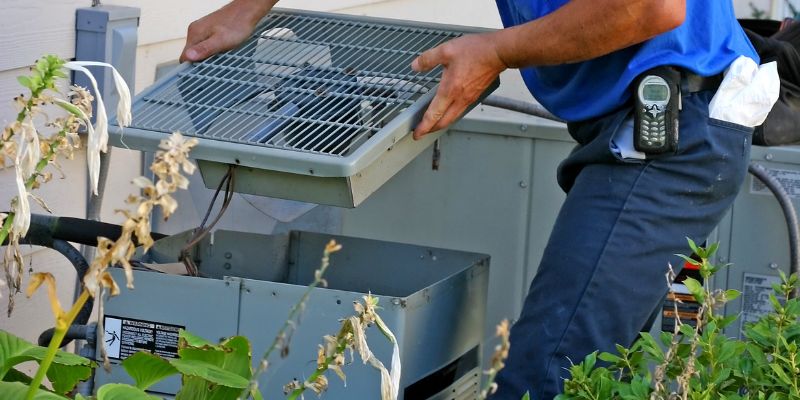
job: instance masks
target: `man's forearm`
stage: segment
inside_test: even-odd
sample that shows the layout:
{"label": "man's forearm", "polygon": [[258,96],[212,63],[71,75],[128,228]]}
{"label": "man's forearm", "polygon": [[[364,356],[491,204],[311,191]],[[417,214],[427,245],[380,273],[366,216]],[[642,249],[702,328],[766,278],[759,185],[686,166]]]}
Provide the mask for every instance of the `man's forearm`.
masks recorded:
{"label": "man's forearm", "polygon": [[234,0],[227,6],[247,8],[248,13],[246,14],[255,17],[255,21],[245,21],[254,25],[262,18],[278,3],[278,0]]}
{"label": "man's forearm", "polygon": [[546,16],[522,25],[499,31],[495,34],[496,52],[509,68],[545,65],[552,65],[579,62],[598,57],[641,42],[681,25],[685,17],[685,0],[572,0],[561,8]]}

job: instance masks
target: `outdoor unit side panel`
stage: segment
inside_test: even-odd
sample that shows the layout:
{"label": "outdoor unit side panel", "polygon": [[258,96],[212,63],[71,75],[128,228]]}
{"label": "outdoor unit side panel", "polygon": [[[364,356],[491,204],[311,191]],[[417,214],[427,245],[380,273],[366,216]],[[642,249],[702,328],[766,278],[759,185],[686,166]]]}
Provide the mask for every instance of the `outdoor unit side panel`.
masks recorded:
{"label": "outdoor unit side panel", "polygon": [[[740,321],[731,325],[725,333],[732,337],[741,337],[743,323],[753,321],[771,309],[767,297],[772,291],[771,284],[779,281],[779,272],[790,273],[789,244],[788,230],[784,215],[775,197],[752,175],[748,174],[731,211],[730,234],[720,238],[725,241],[729,236],[728,254],[721,254],[720,263],[731,263],[730,267],[720,272],[727,275],[727,281],[719,282],[727,288],[744,292],[741,296],[727,305],[725,311],[727,315],[740,314]],[[752,146],[751,160],[760,164],[782,183],[792,198],[795,209],[800,209],[800,147],[775,147],[769,148]]]}
{"label": "outdoor unit side panel", "polygon": [[[265,398],[284,398],[283,387],[294,379],[302,381],[313,373],[316,368],[318,345],[323,343],[324,335],[335,335],[341,327],[340,320],[354,314],[353,301],[362,301],[360,293],[332,290],[317,289],[311,293],[299,323],[284,346],[288,346],[288,356],[281,359],[282,346],[274,351],[268,371],[260,379],[259,386]],[[243,289],[241,300],[241,316],[238,334],[250,338],[253,347],[254,367],[278,333],[288,316],[290,310],[302,296],[306,288],[302,286],[250,280],[242,280]],[[380,374],[376,369],[357,361],[342,367],[347,377],[347,388],[333,373],[329,377],[329,388],[325,396],[332,399],[363,398],[380,398]],[[366,332],[370,349],[388,368],[391,360],[392,346],[374,327]],[[403,328],[397,312],[390,304],[388,298],[380,303],[387,306],[381,313],[387,325],[397,334],[401,334]]]}
{"label": "outdoor unit side panel", "polygon": [[[182,327],[194,334],[214,342],[235,335],[237,331],[239,294],[239,285],[220,280],[169,275],[151,272],[134,271],[136,290],[123,289],[121,294],[108,300],[105,305],[106,318],[113,316],[122,319],[137,320]],[[108,383],[125,383],[134,384],[132,380],[116,360],[112,360],[112,369],[110,373],[106,373],[103,368],[97,368],[95,378],[96,386]],[[172,377],[151,387],[152,392],[168,394],[176,394],[180,387],[180,378]],[[100,333],[98,340],[99,346],[109,342],[113,336],[108,332],[112,328],[107,325],[105,334]],[[114,268],[110,270],[116,281],[122,286],[125,281],[124,275],[120,269]],[[98,358],[101,353],[98,346]]]}

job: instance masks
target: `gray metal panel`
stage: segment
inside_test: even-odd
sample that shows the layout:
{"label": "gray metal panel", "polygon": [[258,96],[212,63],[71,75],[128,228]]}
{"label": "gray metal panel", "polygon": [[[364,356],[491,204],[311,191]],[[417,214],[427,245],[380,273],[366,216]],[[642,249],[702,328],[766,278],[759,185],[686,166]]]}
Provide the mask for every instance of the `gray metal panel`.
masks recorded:
{"label": "gray metal panel", "polygon": [[[729,245],[723,249],[729,253],[722,253],[723,261],[733,264],[726,271],[727,281],[718,282],[717,286],[744,291],[744,273],[777,277],[779,269],[788,274],[790,270],[789,259],[788,232],[783,214],[776,200],[771,194],[753,191],[754,176],[748,175],[731,211],[730,230],[721,234],[723,243]],[[753,146],[750,159],[769,169],[788,171],[788,179],[784,181],[790,194],[800,185],[800,147],[779,147],[769,148]],[[743,312],[742,303],[744,295],[727,305],[725,312],[730,315]],[[740,324],[732,324],[726,333],[730,336],[739,337]],[[794,208],[800,208],[800,200],[795,192],[793,199]]]}
{"label": "gray metal panel", "polygon": [[488,265],[488,257],[480,254],[447,250],[433,247],[412,245],[369,239],[303,232],[292,232],[290,255],[289,263],[293,272],[289,274],[288,283],[304,284],[313,280],[315,270],[319,268],[321,250],[330,239],[335,237],[344,249],[335,254],[332,260],[335,264],[326,275],[326,280],[331,288],[362,293],[370,292],[387,296],[410,297],[425,289],[429,290],[438,283],[452,279],[472,266],[480,264]]}
{"label": "gray metal panel", "polygon": [[[335,237],[344,248],[332,257],[332,264],[326,275],[327,287],[313,291],[303,314],[303,321],[292,337],[289,357],[280,361],[273,361],[261,384],[266,397],[280,397],[282,386],[295,378],[301,380],[315,369],[317,344],[324,335],[338,331],[338,320],[353,314],[352,302],[369,292],[380,299],[382,318],[394,332],[400,344],[403,373],[401,388],[411,384],[433,372],[479,345],[485,314],[485,301],[488,276],[488,260],[482,255],[347,237]],[[320,250],[332,235],[293,232],[291,236],[289,270],[286,279],[278,283],[243,279],[239,333],[253,339],[254,354],[261,354],[281,327],[286,316],[305,290],[304,285],[313,280],[313,272],[319,265]],[[332,383],[326,396],[333,398],[376,398],[381,387],[378,372],[357,362],[344,368],[349,381],[346,388],[330,379]],[[388,365],[391,355],[391,346],[375,329],[369,332],[371,350]]]}
{"label": "gray metal panel", "polygon": [[479,367],[474,370],[469,372],[452,385],[429,399],[427,400],[470,400],[477,399],[480,391],[481,377],[481,370]]}
{"label": "gray metal panel", "polygon": [[[132,7],[102,5],[97,7],[81,8],[76,11],[76,60],[104,61],[114,64],[126,82],[133,93],[134,89],[135,58],[137,43],[137,30],[140,13],[140,9]],[[101,91],[107,110],[114,110],[119,99],[118,95],[114,89],[113,77],[108,69],[96,67],[88,67],[94,75]],[[91,87],[89,80],[82,74],[75,74],[74,83],[86,87]]]}
{"label": "gray metal panel", "polygon": [[[529,224],[548,233],[550,226],[537,226],[538,221],[529,222],[529,210],[534,207],[540,215],[557,213],[557,204],[531,205],[533,190],[546,187],[531,185],[531,167],[534,163],[534,141],[529,138],[451,130],[440,139],[441,156],[438,170],[432,170],[432,149],[425,151],[357,208],[343,212],[343,233],[391,241],[465,250],[489,254],[492,263],[487,313],[488,317],[483,338],[489,341],[494,335],[494,327],[502,318],[516,318],[527,289],[525,281],[528,274],[527,269],[536,267],[528,265]],[[553,165],[541,165],[541,174],[554,173],[557,155],[552,156]]]}
{"label": "gray metal panel", "polygon": [[[281,359],[279,351],[275,352],[267,371],[260,380],[259,385],[265,398],[283,398],[283,386],[295,379],[302,381],[314,372],[316,367],[317,351],[324,335],[335,335],[340,326],[339,319],[353,315],[353,301],[361,300],[359,293],[320,289],[311,294],[300,323],[291,338],[288,357]],[[292,306],[299,300],[305,290],[304,286],[260,281],[244,280],[241,300],[239,334],[250,338],[253,348],[254,362],[258,362],[261,356],[271,343],[286,319]],[[333,373],[329,378],[329,388],[325,396],[331,399],[366,398],[380,398],[380,375],[378,371],[357,361],[344,367],[348,379],[346,388]],[[370,329],[367,334],[370,349],[388,366],[391,359],[391,346],[376,329]],[[397,332],[403,325],[398,306],[392,305],[390,298],[381,298],[382,316],[389,327]]]}
{"label": "gray metal panel", "polygon": [[[213,341],[236,335],[238,325],[239,286],[237,282],[233,283],[215,279],[194,278],[149,272],[134,271],[136,289],[132,291],[123,288],[121,295],[110,299],[105,304],[105,314],[109,315],[184,326],[193,333]],[[107,383],[134,383],[117,361],[112,363],[111,373],[106,373],[103,368],[97,368],[95,379],[98,386]],[[151,387],[154,392],[173,394],[180,388],[180,378],[174,377]],[[117,282],[123,285],[125,279],[121,269],[111,269],[112,274]],[[99,340],[101,346],[103,341]]]}

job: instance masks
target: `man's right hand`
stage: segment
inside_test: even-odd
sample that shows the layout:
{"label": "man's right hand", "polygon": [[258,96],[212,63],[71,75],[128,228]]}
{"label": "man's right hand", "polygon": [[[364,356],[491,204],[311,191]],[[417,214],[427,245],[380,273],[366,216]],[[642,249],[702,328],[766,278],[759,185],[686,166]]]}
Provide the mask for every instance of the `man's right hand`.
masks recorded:
{"label": "man's right hand", "polygon": [[278,1],[276,0],[234,0],[220,9],[202,18],[191,23],[188,28],[187,41],[180,57],[181,62],[188,61],[193,62],[202,60],[222,51],[229,50],[237,46],[249,37],[258,21],[266,15]]}

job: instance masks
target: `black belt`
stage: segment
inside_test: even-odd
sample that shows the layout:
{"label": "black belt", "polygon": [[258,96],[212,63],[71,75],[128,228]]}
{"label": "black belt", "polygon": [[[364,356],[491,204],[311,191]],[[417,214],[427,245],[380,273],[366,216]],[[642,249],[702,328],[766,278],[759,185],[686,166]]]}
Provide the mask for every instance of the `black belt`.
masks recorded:
{"label": "black belt", "polygon": [[723,77],[722,73],[710,76],[701,76],[689,71],[681,69],[680,71],[681,75],[681,88],[683,92],[692,93],[709,90],[716,90],[721,84]]}

